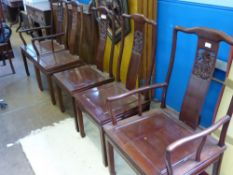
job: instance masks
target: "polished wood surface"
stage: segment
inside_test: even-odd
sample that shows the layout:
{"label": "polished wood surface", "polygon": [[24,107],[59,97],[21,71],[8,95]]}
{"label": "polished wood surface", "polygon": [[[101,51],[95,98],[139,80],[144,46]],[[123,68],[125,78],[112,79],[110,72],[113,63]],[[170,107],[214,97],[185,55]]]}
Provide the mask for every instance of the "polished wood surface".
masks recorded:
{"label": "polished wood surface", "polygon": [[[221,32],[215,30],[204,28],[195,28],[185,29],[181,27],[176,27],[173,33],[173,43],[171,56],[170,63],[169,76],[167,76],[166,82],[170,82],[171,71],[174,63],[176,48],[177,37],[177,33],[182,32],[188,34],[193,34],[198,36],[197,47],[196,54],[193,67],[191,76],[187,87],[179,116],[181,120],[189,125],[193,128],[197,127],[199,123],[200,113],[202,109],[203,104],[210,85],[211,80],[212,80],[215,67],[216,60],[218,53],[219,45],[221,41],[224,41],[231,45],[231,38],[225,34]],[[164,108],[166,106],[165,103],[166,98],[167,88],[166,88],[163,93],[164,98],[162,102]]]}
{"label": "polished wood surface", "polygon": [[[180,122],[171,118],[171,114],[165,110],[161,109],[157,110],[152,110],[140,116],[135,116],[131,118],[121,121],[114,127],[110,125],[105,126],[105,130],[107,139],[107,145],[110,144],[124,155],[123,157],[128,161],[138,174],[156,175],[163,174],[172,174],[167,172],[165,155],[167,147],[175,141],[196,133]],[[177,148],[172,155],[172,163],[175,174],[179,175],[187,173],[188,174],[198,174],[202,172],[197,168],[204,165],[203,171],[209,165],[209,161],[213,162],[224,152],[225,146],[221,147],[217,146],[215,141],[209,138],[208,138],[201,153],[201,161],[195,161],[195,157],[200,139],[192,141]],[[112,166],[109,174],[116,174]],[[113,162],[109,163],[110,166]]]}
{"label": "polished wood surface", "polygon": [[[98,47],[97,54],[96,58],[97,66],[96,66],[89,64],[76,68],[68,70],[54,74],[54,78],[57,85],[57,90],[59,98],[58,98],[61,111],[64,112],[64,108],[61,91],[62,89],[66,91],[72,96],[75,94],[88,89],[107,83],[111,82],[114,80],[112,76],[112,67],[113,66],[109,65],[109,75],[106,73],[104,73],[102,67],[103,67],[105,47],[106,46],[107,34],[108,27],[110,18],[104,18],[98,20],[99,28],[99,33],[100,37]],[[97,12],[102,16],[106,16],[110,15],[114,17],[109,10],[103,7],[100,7],[96,9],[92,9],[93,19],[96,12]],[[114,54],[114,48],[113,46],[110,55],[110,60],[114,59],[113,58]],[[79,128],[77,123],[76,121],[77,127],[78,128]],[[72,10],[78,10],[76,9],[78,8],[74,9]],[[112,60],[111,62],[110,64],[112,64]]]}
{"label": "polished wood surface", "polygon": [[[186,119],[189,120],[189,116],[193,114],[192,109],[186,112],[182,119],[178,117],[183,113],[178,114],[171,110],[166,108],[166,95],[175,59],[175,55],[177,36],[178,32],[182,32],[190,34],[196,34],[199,38],[197,50],[206,47],[208,52],[217,52],[219,42],[224,41],[233,46],[233,39],[225,34],[215,30],[204,28],[192,28],[186,29],[178,26],[174,28],[173,47],[167,77],[165,83],[151,85],[116,96],[107,98],[107,105],[111,116],[112,124],[105,125],[106,142],[108,153],[108,161],[110,174],[116,174],[114,164],[114,156],[113,149],[117,149],[135,171],[139,174],[166,174],[170,175],[177,174],[177,175],[184,174],[203,174],[205,170],[210,164],[214,164],[213,175],[219,174],[222,157],[225,150],[225,139],[227,130],[233,110],[233,97],[227,115],[218,122],[214,124],[210,127],[198,133],[187,124]],[[163,89],[164,91],[162,98],[161,108],[151,110],[148,112],[142,113],[142,100],[138,99],[138,114],[128,119],[122,121],[118,121],[118,115],[114,110],[114,106],[116,102],[132,96],[139,96],[145,92],[154,90],[157,89]],[[204,59],[198,54],[198,62],[194,61],[194,66],[193,75],[191,75],[189,86],[196,82],[198,82],[199,87],[203,87],[207,83],[202,79],[207,79],[211,78],[213,71],[213,62],[216,58],[212,58]],[[203,94],[203,90],[190,88],[198,94],[190,97],[188,102],[184,97],[184,103],[191,103],[196,110],[195,104],[199,107],[200,102],[195,100],[200,94]],[[208,136],[222,126],[221,136],[218,141]],[[202,68],[201,71],[197,71],[198,68]],[[211,41],[212,45],[206,44]],[[207,68],[206,64],[211,66]],[[201,97],[200,101],[204,100]],[[194,100],[196,104],[192,103]],[[200,79],[201,81],[196,81]]]}
{"label": "polished wood surface", "polygon": [[[38,27],[38,28],[22,30],[19,32],[22,40],[24,44],[21,48],[21,50],[26,70],[26,71],[29,76],[29,72],[27,66],[27,62],[26,58],[33,62],[36,74],[38,85],[40,90],[43,90],[42,82],[41,80],[40,71],[44,73],[47,77],[52,103],[55,104],[56,102],[53,87],[52,80],[52,76],[54,73],[66,70],[84,64],[77,55],[73,55],[69,52],[68,48],[71,50],[76,47],[77,44],[80,44],[75,40],[72,39],[75,38],[77,32],[80,32],[80,28],[72,27],[70,31],[68,28],[63,28],[63,22],[69,20],[64,20],[64,18],[69,16],[64,14],[67,13],[67,4],[63,1],[59,1],[55,3],[50,2],[50,7],[53,15],[51,19],[52,21],[56,21],[53,26]],[[27,44],[22,34],[29,31],[39,30],[42,28],[49,28],[52,32],[55,28],[59,31],[54,34],[40,37],[32,38],[32,44]],[[71,21],[72,25],[76,26],[79,21],[76,20],[77,16]],[[67,32],[71,33],[68,38]],[[64,25],[67,27],[70,25]],[[61,38],[63,37],[63,43]]]}
{"label": "polished wood surface", "polygon": [[[128,15],[124,14],[121,19],[122,33],[121,47],[119,57],[117,61],[117,70],[116,81],[109,84],[102,85],[74,95],[76,102],[76,106],[78,122],[81,136],[84,137],[85,135],[84,129],[83,118],[81,111],[86,112],[98,127],[99,128],[101,140],[103,157],[104,164],[107,165],[106,158],[106,154],[103,127],[103,125],[111,121],[111,118],[109,114],[107,109],[106,102],[107,97],[114,95],[120,94],[128,91],[136,87],[137,81],[137,77],[140,72],[140,65],[142,58],[143,49],[145,37],[144,36],[144,30],[146,25],[149,25],[156,32],[156,22],[149,20],[140,14]],[[122,84],[120,75],[121,65],[122,58],[124,49],[124,22],[125,18],[131,19],[134,24],[134,42],[129,65],[126,85]],[[137,97],[121,101],[115,106],[114,110],[119,111],[118,119],[135,114],[137,111],[135,107],[137,101]],[[143,110],[148,109],[149,104],[145,103]],[[152,39],[156,42],[156,34]],[[127,113],[128,114],[125,116],[121,114]],[[148,75],[149,79],[151,78],[151,75]]]}

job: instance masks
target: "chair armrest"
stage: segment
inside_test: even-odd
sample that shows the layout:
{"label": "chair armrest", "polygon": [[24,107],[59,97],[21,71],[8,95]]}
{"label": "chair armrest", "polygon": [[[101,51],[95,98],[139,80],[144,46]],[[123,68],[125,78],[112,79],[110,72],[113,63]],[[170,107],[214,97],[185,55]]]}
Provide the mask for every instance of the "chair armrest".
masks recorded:
{"label": "chair armrest", "polygon": [[[65,33],[58,33],[56,34],[49,35],[47,36],[37,37],[32,39],[32,44],[34,49],[35,49],[37,56],[39,56],[39,52],[36,46],[35,42],[37,41],[41,41],[47,39],[52,39],[52,40],[58,37],[65,35]],[[54,52],[54,47],[52,43],[52,49]]]}
{"label": "chair armrest", "polygon": [[[229,123],[231,119],[232,118],[228,115],[226,115],[220,120],[216,123],[210,127],[200,132],[187,137],[185,137],[176,141],[169,145],[166,149],[165,158],[166,156],[166,165],[168,173],[169,174],[173,174],[173,170],[172,166],[171,157],[172,152],[176,150],[179,147],[187,143],[198,139],[202,139],[200,144],[197,149],[195,157],[195,161],[200,161],[200,159],[201,153],[206,141],[208,135],[209,135],[222,126],[223,126],[224,129]],[[220,143],[220,140],[222,140],[221,136],[219,140],[218,146],[223,147],[221,146],[225,146]],[[225,132],[223,128],[221,132]],[[225,142],[225,137],[224,140]]]}
{"label": "chair armrest", "polygon": [[45,36],[37,37],[32,39],[32,42],[45,40],[46,39],[54,39],[61,36],[65,35],[65,33],[63,32],[61,33],[59,33]]}
{"label": "chair armrest", "polygon": [[42,27],[38,27],[26,29],[21,29],[17,32],[21,33],[24,33],[33,31],[37,31],[38,30],[51,28],[51,26],[40,26]]}
{"label": "chair armrest", "polygon": [[21,29],[17,32],[19,32],[19,35],[25,47],[27,44],[25,38],[23,37],[23,33],[35,31],[43,29],[47,29],[52,27],[50,26],[40,26],[42,27],[38,27],[27,29]]}
{"label": "chair armrest", "polygon": [[107,99],[107,106],[109,111],[112,118],[112,123],[114,126],[117,122],[112,112],[112,107],[111,105],[113,101],[115,101],[120,100],[133,95],[138,94],[138,101],[139,111],[139,115],[143,114],[142,113],[142,104],[141,95],[142,93],[147,91],[156,89],[160,88],[164,88],[168,86],[168,84],[166,83],[159,83],[161,84],[156,84],[144,87],[130,91],[120,95],[109,97]]}
{"label": "chair armrest", "polygon": [[160,84],[156,84],[140,88],[133,90],[130,91],[120,95],[109,97],[108,96],[107,101],[111,102],[117,100],[121,100],[119,99],[125,98],[132,95],[140,93],[151,90],[161,88],[163,88],[167,86],[167,83],[162,83]]}

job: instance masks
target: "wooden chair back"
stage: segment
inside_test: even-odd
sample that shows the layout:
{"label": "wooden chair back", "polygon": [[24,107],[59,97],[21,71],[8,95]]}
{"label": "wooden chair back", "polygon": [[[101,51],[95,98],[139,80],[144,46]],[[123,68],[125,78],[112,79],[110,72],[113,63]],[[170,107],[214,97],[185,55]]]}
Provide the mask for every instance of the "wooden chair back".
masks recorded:
{"label": "wooden chair back", "polygon": [[[152,47],[152,58],[152,63],[147,69],[148,72],[144,86],[145,85],[149,85],[151,81],[151,79],[152,73],[154,69],[155,59],[156,46],[157,34],[156,36],[157,30],[157,26],[156,22],[153,21],[148,19],[142,15],[140,14],[133,14],[131,15],[123,14],[121,18],[121,47],[119,56],[118,60],[117,77],[117,81],[121,81],[120,72],[121,74],[121,65],[124,48],[125,36],[124,38],[125,30],[125,19],[128,18],[132,20],[134,24],[134,33],[133,46],[131,54],[131,56],[128,68],[126,80],[126,88],[130,90],[134,89],[136,87],[139,76],[141,69],[144,48],[144,44],[146,43],[148,39],[151,41]],[[146,38],[145,33],[146,26],[150,26],[152,29],[152,38]]]}
{"label": "wooden chair back", "polygon": [[[94,25],[97,19],[99,38],[96,56],[95,62],[98,69],[102,71],[105,69],[103,69],[104,65],[104,55],[106,47],[108,34],[108,29],[111,22],[112,25],[112,34],[111,49],[109,59],[109,69],[108,71],[111,77],[113,77],[113,64],[114,50],[115,30],[115,25],[113,21],[115,21],[115,17],[114,13],[104,6],[100,6],[96,8],[94,7],[91,8],[92,21],[92,25]],[[92,26],[92,29],[95,30],[95,28],[96,27]],[[93,31],[93,35],[95,31]]]}
{"label": "wooden chair back", "polygon": [[65,35],[58,38],[57,41],[62,44],[64,44],[67,46],[68,35],[67,34],[68,27],[67,6],[67,2],[63,0],[59,0],[55,1],[50,0],[51,16],[51,29],[50,33],[54,34],[59,33],[65,33]]}
{"label": "wooden chair back", "polygon": [[[182,32],[188,34],[196,35],[198,37],[196,53],[194,64],[192,70],[191,76],[186,90],[181,109],[179,119],[193,128],[197,127],[199,123],[199,116],[202,109],[203,104],[211,82],[215,68],[216,59],[217,59],[220,42],[223,41],[233,46],[233,39],[229,36],[222,32],[216,30],[205,28],[196,27],[194,28],[183,28],[178,26],[174,28],[173,37],[172,49],[169,68],[167,77],[165,81],[169,84],[170,79],[175,58],[176,50],[177,38],[178,32]],[[167,88],[165,88],[163,92],[162,104],[161,105],[162,107],[166,107],[166,102]]]}
{"label": "wooden chair back", "polygon": [[[67,14],[68,28],[66,34],[67,32],[68,42],[67,40],[68,47],[70,51],[71,54],[77,54],[76,51],[78,47],[77,45],[79,45],[80,47],[81,44],[83,32],[83,6],[81,5],[79,5],[75,2],[73,1],[66,5],[67,12],[70,14]],[[69,4],[71,7],[71,11],[68,6]],[[80,36],[78,40],[76,39],[78,38],[77,35],[79,35]]]}

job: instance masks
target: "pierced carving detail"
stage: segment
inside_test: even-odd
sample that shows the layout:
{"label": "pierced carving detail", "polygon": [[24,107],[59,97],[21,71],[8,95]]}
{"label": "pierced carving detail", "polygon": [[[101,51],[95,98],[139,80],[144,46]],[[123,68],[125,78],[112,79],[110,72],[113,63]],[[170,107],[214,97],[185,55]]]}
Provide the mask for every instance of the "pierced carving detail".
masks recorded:
{"label": "pierced carving detail", "polygon": [[206,80],[210,78],[211,78],[213,71],[215,67],[215,62],[216,56],[214,52],[207,51],[206,49],[199,49],[198,52],[197,57],[196,57],[194,66],[193,70],[193,74],[198,77],[202,79]]}
{"label": "pierced carving detail", "polygon": [[99,22],[99,32],[100,38],[101,40],[105,40],[107,38],[108,26],[108,20],[100,19]]}
{"label": "pierced carving detail", "polygon": [[143,33],[140,31],[135,31],[134,35],[134,39],[133,52],[137,54],[141,54],[143,49],[144,40],[143,39]]}

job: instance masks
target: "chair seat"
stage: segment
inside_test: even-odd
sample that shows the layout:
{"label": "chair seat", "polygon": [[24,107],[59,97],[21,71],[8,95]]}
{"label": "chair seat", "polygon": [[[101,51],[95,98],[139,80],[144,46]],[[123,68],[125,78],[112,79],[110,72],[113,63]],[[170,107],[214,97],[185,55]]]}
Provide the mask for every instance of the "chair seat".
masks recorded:
{"label": "chair seat", "polygon": [[72,69],[71,69],[61,72],[54,74],[55,81],[62,87],[66,89],[67,91],[71,93],[71,95],[75,92],[83,91],[83,90],[91,88],[96,86],[96,85],[113,81],[113,78],[110,78],[108,74],[106,73],[100,72],[96,67],[88,65],[85,65],[80,67]]}
{"label": "chair seat", "polygon": [[[111,96],[118,95],[129,91],[120,83],[116,82],[112,82],[112,83],[105,84],[88,90],[74,95],[77,105],[81,108],[91,116],[95,118],[92,118],[98,123],[102,125],[112,120],[108,110],[106,103],[106,99]],[[114,103],[113,107],[114,105],[113,112],[117,114],[118,114],[118,118],[122,117],[121,113],[126,113],[126,111],[130,111],[128,113],[137,112],[137,103],[138,97],[136,96],[130,96],[130,97],[123,99],[125,100],[120,100]]]}
{"label": "chair seat", "polygon": [[[105,125],[104,128],[107,137],[113,145],[113,146],[118,148],[122,152],[127,154],[127,158],[130,162],[136,166],[139,172],[144,172],[141,174],[154,175],[167,174],[165,162],[165,153],[167,146],[177,140],[190,135],[195,132],[189,128],[179,121],[171,117],[171,111],[160,109],[155,109],[145,113],[141,116],[134,116],[125,120],[120,121],[115,127],[110,124]],[[180,175],[185,173],[192,174],[188,171],[198,166],[202,163],[206,161],[211,157],[214,158],[218,155],[223,152],[225,148],[220,148],[216,146],[216,142],[212,139],[208,138],[202,153],[201,156],[201,162],[194,161],[194,157],[197,147],[201,140],[197,140],[193,142],[180,147],[172,155],[172,163],[175,170],[174,174]]]}
{"label": "chair seat", "polygon": [[51,42],[49,41],[44,41],[40,46],[41,49],[37,49],[41,52],[41,54],[38,58],[38,55],[37,57],[35,51],[32,45],[23,46],[21,47],[29,56],[30,54],[30,59],[42,68],[42,70],[44,70],[48,72],[52,71],[53,72],[61,71],[60,69],[64,70],[68,68],[74,67],[77,65],[83,64],[83,63],[79,58],[79,56],[70,54],[68,50],[64,50],[64,46],[56,42],[54,42],[54,46],[55,52],[53,53],[51,53]]}

